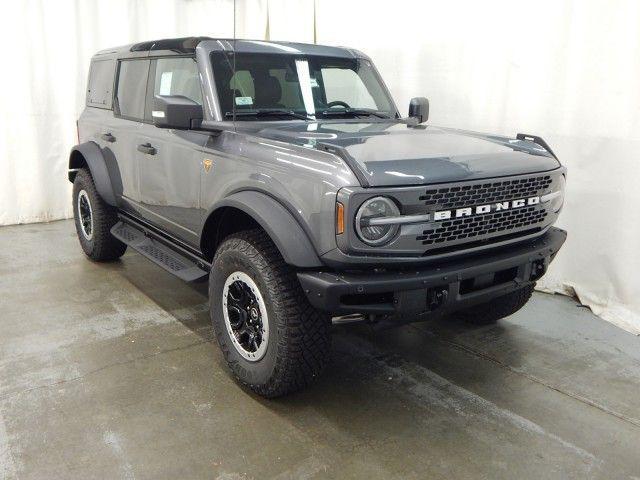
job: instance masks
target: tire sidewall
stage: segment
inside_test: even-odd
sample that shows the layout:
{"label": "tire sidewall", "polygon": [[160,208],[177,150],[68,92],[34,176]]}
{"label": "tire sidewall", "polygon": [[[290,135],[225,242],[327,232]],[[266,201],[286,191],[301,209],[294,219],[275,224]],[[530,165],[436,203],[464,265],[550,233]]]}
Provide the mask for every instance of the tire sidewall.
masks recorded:
{"label": "tire sidewall", "polygon": [[[267,284],[266,272],[270,268],[254,247],[243,240],[238,240],[249,246],[260,260],[258,265],[240,249],[225,250],[216,255],[210,278],[209,294],[210,298],[210,311],[214,329],[218,342],[229,365],[237,377],[246,384],[258,386],[266,384],[272,376],[277,364],[282,330],[278,328],[281,318],[278,314],[277,297]],[[233,273],[239,271],[244,272],[256,283],[265,303],[269,332],[267,348],[263,357],[257,361],[250,361],[244,358],[237,350],[231,339],[225,323],[223,308],[223,290],[226,279]]]}
{"label": "tire sidewall", "polygon": [[[94,241],[96,237],[96,233],[95,229],[96,225],[96,214],[97,200],[91,184],[87,180],[84,172],[78,172],[73,187],[73,203],[74,221],[79,241],[83,249],[88,256],[91,256],[95,246]],[[93,220],[93,235],[91,240],[88,240],[84,235],[80,221],[80,213],[78,210],[78,199],[79,195],[82,190],[86,192],[91,208]]]}

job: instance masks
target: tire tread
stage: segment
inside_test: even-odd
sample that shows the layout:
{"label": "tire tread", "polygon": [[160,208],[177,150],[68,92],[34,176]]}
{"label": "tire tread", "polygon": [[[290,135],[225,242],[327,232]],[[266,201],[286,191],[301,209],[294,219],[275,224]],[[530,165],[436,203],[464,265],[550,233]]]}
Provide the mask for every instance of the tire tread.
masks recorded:
{"label": "tire tread", "polygon": [[[112,236],[110,230],[118,221],[117,209],[105,202],[98,193],[89,170],[83,168],[78,171],[74,180],[73,193],[73,205],[76,228],[81,245],[86,255],[92,260],[99,262],[113,261],[121,257],[127,249],[127,245]],[[77,196],[83,188],[87,193],[91,204],[93,219],[93,237],[90,242],[84,238],[79,225],[79,212],[77,212]]]}
{"label": "tire tread", "polygon": [[[275,368],[271,378],[265,384],[257,385],[246,382],[239,374],[238,367],[230,357],[229,346],[219,336],[227,335],[227,331],[215,331],[225,357],[237,379],[242,383],[260,395],[271,398],[287,394],[305,388],[315,381],[324,369],[330,348],[330,322],[328,316],[321,313],[310,305],[293,270],[286,264],[277,248],[265,232],[259,229],[236,232],[226,238],[216,253],[215,266],[217,257],[230,250],[241,252],[259,269],[270,292],[270,297],[275,300],[274,310],[278,312],[276,316],[286,320],[283,324],[276,325],[282,332],[279,342]],[[210,290],[210,300],[215,294]]]}

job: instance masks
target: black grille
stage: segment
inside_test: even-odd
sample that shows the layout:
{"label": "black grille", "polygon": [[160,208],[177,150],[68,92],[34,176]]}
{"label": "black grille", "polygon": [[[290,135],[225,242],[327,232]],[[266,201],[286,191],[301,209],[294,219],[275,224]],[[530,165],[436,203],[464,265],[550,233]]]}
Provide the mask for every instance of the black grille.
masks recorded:
{"label": "black grille", "polygon": [[548,174],[533,177],[456,186],[428,189],[423,196],[418,197],[425,205],[442,209],[449,209],[494,203],[509,200],[520,199],[539,195],[551,185],[553,179]]}
{"label": "black grille", "polygon": [[510,210],[448,220],[440,222],[437,229],[424,231],[418,238],[424,245],[435,245],[443,243],[464,240],[472,241],[478,237],[487,235],[496,236],[518,229],[530,228],[545,221],[547,212],[536,205],[523,207]]}

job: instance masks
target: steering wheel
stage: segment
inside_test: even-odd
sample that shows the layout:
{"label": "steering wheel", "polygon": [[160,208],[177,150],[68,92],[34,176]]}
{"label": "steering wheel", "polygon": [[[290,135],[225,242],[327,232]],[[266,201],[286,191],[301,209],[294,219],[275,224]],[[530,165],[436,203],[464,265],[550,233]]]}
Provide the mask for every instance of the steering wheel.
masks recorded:
{"label": "steering wheel", "polygon": [[332,108],[336,106],[342,106],[347,109],[348,109],[352,108],[346,102],[338,100],[327,103],[327,107],[328,109]]}

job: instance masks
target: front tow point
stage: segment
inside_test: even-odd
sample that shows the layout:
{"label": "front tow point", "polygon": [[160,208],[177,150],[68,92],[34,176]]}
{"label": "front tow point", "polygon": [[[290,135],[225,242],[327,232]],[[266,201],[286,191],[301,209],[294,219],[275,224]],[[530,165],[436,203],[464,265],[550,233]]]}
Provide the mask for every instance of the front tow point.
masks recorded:
{"label": "front tow point", "polygon": [[432,311],[445,304],[448,298],[449,293],[448,288],[444,287],[436,287],[428,289],[427,295],[427,302],[428,310]]}

